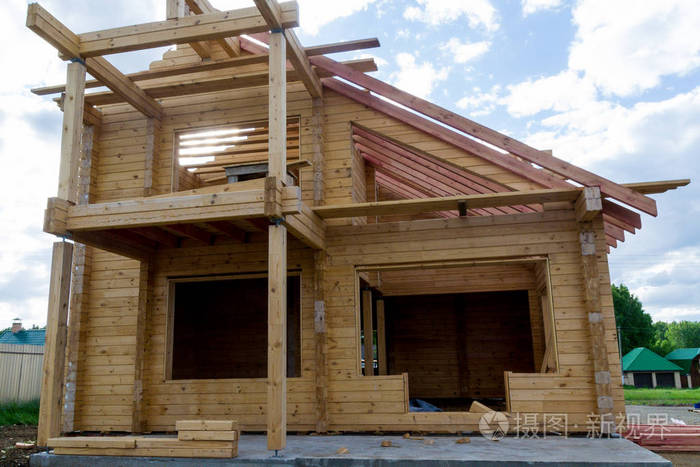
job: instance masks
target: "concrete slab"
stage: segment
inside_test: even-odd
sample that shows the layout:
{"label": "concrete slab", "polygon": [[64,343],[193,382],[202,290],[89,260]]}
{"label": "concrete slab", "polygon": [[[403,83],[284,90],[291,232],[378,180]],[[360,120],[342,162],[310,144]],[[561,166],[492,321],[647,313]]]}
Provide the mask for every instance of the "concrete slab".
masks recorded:
{"label": "concrete slab", "polygon": [[[36,467],[67,467],[206,466],[243,465],[250,467],[275,466],[333,467],[387,467],[392,466],[459,467],[467,465],[484,466],[545,466],[549,465],[566,466],[621,466],[670,467],[671,463],[654,453],[624,439],[551,438],[547,439],[521,439],[508,437],[496,442],[479,436],[471,437],[470,444],[456,444],[457,437],[439,436],[425,437],[434,441],[433,445],[425,445],[422,440],[411,440],[396,436],[374,436],[356,435],[328,436],[289,436],[286,449],[280,452],[281,457],[274,459],[266,448],[266,439],[264,435],[243,435],[239,442],[239,457],[232,459],[196,459],[78,456],[58,456],[47,453],[34,454],[31,458],[30,465]],[[382,440],[390,440],[395,447],[380,447]],[[335,454],[343,446],[350,452],[342,455]]]}

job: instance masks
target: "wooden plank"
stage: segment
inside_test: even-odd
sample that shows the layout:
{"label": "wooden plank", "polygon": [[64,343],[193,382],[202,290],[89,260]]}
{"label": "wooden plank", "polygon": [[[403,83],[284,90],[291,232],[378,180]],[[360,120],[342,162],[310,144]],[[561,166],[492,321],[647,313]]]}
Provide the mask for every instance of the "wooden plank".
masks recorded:
{"label": "wooden plank", "polygon": [[47,11],[37,3],[32,3],[28,6],[26,26],[52,45],[59,51],[59,54],[66,58],[75,58],[80,57],[80,41],[79,37],[67,28]]}
{"label": "wooden plank", "polygon": [[[187,43],[195,41],[211,40],[265,31],[269,28],[267,24],[256,8],[248,8],[190,16],[173,20],[161,21],[79,34],[80,56],[87,57],[147,49],[169,45]],[[296,2],[285,2],[280,4],[283,27],[288,28],[298,26],[298,8]]]}
{"label": "wooden plank", "polygon": [[376,300],[377,324],[377,333],[378,375],[387,375],[387,363],[386,340],[385,313],[384,300]]}
{"label": "wooden plank", "polygon": [[135,108],[147,116],[159,120],[162,118],[163,110],[160,104],[147,94],[131,80],[123,74],[103,57],[88,57],[85,62],[88,72],[115,93],[121,97]]}
{"label": "wooden plank", "polygon": [[149,118],[146,122],[146,145],[144,171],[144,196],[146,197],[154,195],[153,179],[157,179],[158,174],[156,170],[158,166],[155,162],[158,158],[160,150],[160,146],[161,128],[160,121],[154,118]]}
{"label": "wooden plank", "polygon": [[313,169],[313,205],[316,206],[323,204],[325,197],[324,191],[325,187],[324,178],[324,173],[325,157],[324,153],[325,137],[325,125],[324,106],[322,98],[312,98],[311,134]]}
{"label": "wooden plank", "polygon": [[232,420],[177,420],[175,426],[176,431],[225,431],[235,431],[239,429],[238,421]]}
{"label": "wooden plank", "polygon": [[376,38],[368,38],[366,39],[353,40],[307,47],[305,49],[306,55],[310,57],[312,56],[353,51],[371,48],[375,48],[380,47],[380,41]]}
{"label": "wooden plank", "polygon": [[268,122],[269,128],[268,132],[269,168],[268,175],[274,177],[279,181],[284,180],[286,175],[287,113],[286,78],[286,40],[281,33],[271,34],[269,57],[269,78],[268,109],[269,115]]}
{"label": "wooden plank", "polygon": [[192,430],[180,430],[178,433],[178,439],[182,441],[234,441],[238,439],[237,431],[214,431]]}
{"label": "wooden plank", "polygon": [[55,437],[48,440],[48,446],[52,448],[96,448],[100,449],[115,448],[120,448],[127,449],[136,447],[136,438],[129,436],[76,436],[74,437]]}
{"label": "wooden plank", "polygon": [[63,104],[63,121],[61,143],[61,152],[59,168],[58,198],[77,204],[78,178],[79,163],[81,155],[81,137],[83,129],[83,102],[86,68],[82,63],[74,62],[67,65],[67,86]]}
{"label": "wooden plank", "polygon": [[38,446],[46,446],[49,439],[60,436],[62,425],[64,372],[66,356],[67,327],[73,245],[66,242],[55,242],[53,248],[50,281],[45,345],[44,349],[43,372],[37,441]]}
{"label": "wooden plank", "polygon": [[586,186],[600,186],[602,193],[654,216],[658,213],[655,201],[629,188],[620,185],[544,152],[535,149],[523,143],[420,98],[409,94],[391,85],[364,74],[356,72],[326,57],[313,57],[312,63],[356,84],[414,110],[424,115],[511,153],[560,175],[569,178]]}
{"label": "wooden plank", "polygon": [[325,251],[314,251],[314,353],[315,359],[314,374],[316,433],[327,433],[329,424],[328,419],[328,351],[325,304],[325,272],[327,257]]}
{"label": "wooden plank", "polygon": [[679,179],[677,180],[655,181],[648,182],[628,183],[623,183],[621,185],[643,194],[657,194],[676,189],[680,187],[686,186],[690,183],[690,179]]}
{"label": "wooden plank", "polygon": [[287,411],[286,347],[287,288],[287,234],[285,225],[271,225],[269,227],[268,278],[268,347],[267,396],[267,443],[268,449],[277,451],[286,447]]}
{"label": "wooden plank", "polygon": [[134,371],[133,398],[131,418],[131,433],[139,433],[143,432],[145,427],[144,388],[144,364],[146,340],[146,328],[148,320],[148,314],[149,294],[151,289],[152,281],[151,275],[152,271],[151,263],[145,260],[140,262],[138,289],[138,299],[135,347],[134,352]]}
{"label": "wooden plank", "polygon": [[580,189],[573,188],[569,189],[553,189],[467,195],[445,197],[373,202],[369,203],[355,203],[344,205],[321,206],[310,208],[322,218],[358,217],[363,216],[411,214],[416,214],[424,212],[457,210],[459,203],[464,202],[469,209],[550,202],[573,201],[577,199],[580,193]]}
{"label": "wooden plank", "polygon": [[373,363],[374,359],[373,340],[373,310],[372,291],[367,289],[362,291],[362,306],[363,328],[363,333],[364,337],[363,341],[365,366],[364,371],[364,376],[370,376],[374,375],[374,368]]}
{"label": "wooden plank", "polygon": [[602,203],[600,189],[597,187],[584,187],[580,195],[577,199],[574,206],[578,222],[579,221],[591,221],[602,212]]}
{"label": "wooden plank", "polygon": [[615,430],[615,419],[613,411],[612,385],[605,334],[605,327],[601,305],[600,281],[595,239],[596,231],[592,222],[582,222],[580,226],[580,242],[585,301],[585,307],[588,319],[591,347],[591,357],[593,365],[597,413],[600,415],[600,429],[602,433],[609,433]]}

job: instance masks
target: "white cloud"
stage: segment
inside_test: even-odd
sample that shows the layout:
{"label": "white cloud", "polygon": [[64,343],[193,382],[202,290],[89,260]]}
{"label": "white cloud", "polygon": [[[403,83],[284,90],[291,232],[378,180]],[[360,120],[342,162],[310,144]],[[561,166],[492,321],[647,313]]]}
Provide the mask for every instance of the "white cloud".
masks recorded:
{"label": "white cloud", "polygon": [[[317,35],[322,27],[337,19],[349,16],[357,12],[365,9],[377,0],[347,0],[339,1],[317,0],[298,0],[299,6],[299,14],[300,26],[303,32],[313,36]],[[216,8],[223,10],[228,10],[254,6],[253,0],[213,0],[212,3]]]}
{"label": "white cloud", "polygon": [[597,94],[596,89],[592,82],[580,77],[578,73],[568,70],[553,76],[544,77],[534,80],[528,80],[515,85],[508,86],[509,93],[501,102],[507,106],[508,111],[512,116],[518,117],[534,115],[544,110],[565,111],[581,107],[595,100]]}
{"label": "white cloud", "polygon": [[502,89],[500,85],[494,85],[489,92],[482,92],[480,88],[478,87],[473,88],[472,94],[462,98],[456,103],[457,107],[468,111],[470,116],[477,117],[489,114],[495,109],[496,105],[500,103],[501,98],[500,96]]}
{"label": "white cloud", "polygon": [[437,69],[429,62],[417,63],[415,58],[412,54],[406,53],[399,53],[396,57],[396,62],[401,70],[392,74],[391,79],[396,86],[410,93],[422,98],[428,97],[432,92],[437,82],[443,81],[448,77],[449,68],[445,67]]}
{"label": "white cloud", "polygon": [[488,31],[496,31],[499,27],[499,22],[497,12],[489,0],[415,0],[419,6],[411,6],[405,9],[404,14],[405,19],[424,22],[434,26],[453,22],[464,16],[467,18],[468,23],[471,28],[483,27]]}
{"label": "white cloud", "polygon": [[485,54],[489,49],[491,45],[489,41],[469,42],[461,42],[458,38],[454,37],[447,42],[441,45],[440,50],[447,51],[452,55],[454,62],[462,64],[475,59]]}
{"label": "white cloud", "polygon": [[562,5],[562,0],[522,0],[521,3],[523,16],[527,16],[536,12],[546,10],[554,9]]}
{"label": "white cloud", "polygon": [[570,51],[569,68],[581,71],[606,93],[628,96],[657,86],[664,75],[683,74],[700,66],[700,35],[697,28],[700,23],[700,9],[696,0],[641,1],[637,0],[585,0],[578,3],[573,12],[573,21],[578,30]]}

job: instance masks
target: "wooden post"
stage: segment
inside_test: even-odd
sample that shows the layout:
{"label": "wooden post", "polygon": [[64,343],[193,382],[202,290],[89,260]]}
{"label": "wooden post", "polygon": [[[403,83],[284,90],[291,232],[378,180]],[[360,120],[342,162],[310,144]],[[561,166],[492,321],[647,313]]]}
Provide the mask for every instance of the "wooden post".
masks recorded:
{"label": "wooden post", "polygon": [[314,252],[314,328],[315,358],[315,383],[316,405],[316,432],[323,433],[328,431],[328,378],[327,355],[327,337],[326,330],[324,276],[325,271],[326,253],[320,250]]}
{"label": "wooden post", "polygon": [[63,120],[60,163],[59,170],[58,198],[66,200],[72,203],[77,203],[77,186],[79,165],[81,156],[81,139],[83,128],[83,119],[84,97],[86,70],[84,63],[75,61],[67,64],[67,78],[65,94],[63,105]]}
{"label": "wooden post", "polygon": [[364,334],[364,342],[365,376],[370,376],[374,374],[373,361],[373,324],[372,319],[373,315],[372,304],[372,294],[371,290],[362,290],[362,297],[363,326]]}
{"label": "wooden post", "polygon": [[[600,282],[596,244],[596,231],[594,227],[594,222],[600,222],[598,203],[588,201],[584,199],[576,203],[577,218],[587,220],[580,223],[580,238],[582,267],[585,297],[585,302],[589,327],[596,396],[596,408],[601,420],[601,432],[610,433],[614,432],[615,425],[607,347],[605,339],[605,329],[600,298]],[[586,190],[581,194],[582,198],[594,199],[599,196],[599,190]],[[591,215],[590,210],[598,213]]]}
{"label": "wooden post", "polygon": [[377,300],[376,304],[377,324],[377,343],[378,369],[379,375],[387,375],[387,366],[386,343],[386,334],[385,317],[384,300]]}
{"label": "wooden post", "polygon": [[134,360],[134,385],[132,409],[132,418],[131,431],[134,433],[140,433],[144,431],[144,420],[143,369],[143,362],[145,354],[146,328],[148,320],[149,292],[152,283],[150,275],[152,271],[150,261],[141,261],[139,273],[139,286],[136,329],[136,340]]}
{"label": "wooden post", "polygon": [[148,118],[146,122],[146,148],[145,155],[144,178],[144,196],[151,196],[155,194],[153,184],[154,179],[157,179],[156,169],[157,165],[157,161],[160,145],[160,138],[161,122],[154,118]]}
{"label": "wooden post", "polygon": [[49,438],[60,436],[62,427],[61,420],[63,408],[63,388],[66,351],[68,313],[73,245],[65,242],[55,242],[53,248],[45,344],[38,433],[37,442],[38,446],[46,446]]}
{"label": "wooden post", "polygon": [[[267,435],[268,449],[277,451],[286,447],[286,332],[287,276],[287,231],[282,219],[270,217],[268,265],[268,346]],[[278,184],[285,180],[286,172],[286,47],[283,31],[273,31],[270,37],[269,60],[269,155],[268,176],[275,178]],[[276,202],[281,202],[280,198],[276,196]]]}
{"label": "wooden post", "polygon": [[325,181],[324,180],[324,145],[325,141],[324,130],[324,106],[322,97],[317,97],[312,99],[312,135],[313,165],[313,202],[314,206],[319,206],[323,204],[324,200]]}
{"label": "wooden post", "polygon": [[167,0],[166,9],[166,15],[167,19],[175,19],[180,18],[185,16],[185,6],[186,8],[185,0]]}

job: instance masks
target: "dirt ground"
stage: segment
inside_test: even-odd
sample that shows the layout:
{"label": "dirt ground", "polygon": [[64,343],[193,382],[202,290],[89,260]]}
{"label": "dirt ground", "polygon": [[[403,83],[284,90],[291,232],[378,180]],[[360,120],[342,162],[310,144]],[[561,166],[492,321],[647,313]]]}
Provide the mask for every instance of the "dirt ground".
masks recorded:
{"label": "dirt ground", "polygon": [[26,450],[15,448],[15,443],[20,442],[35,442],[37,434],[37,426],[12,425],[14,426],[8,426],[0,427],[0,466],[29,466],[29,456],[34,453],[44,450],[35,448]]}

